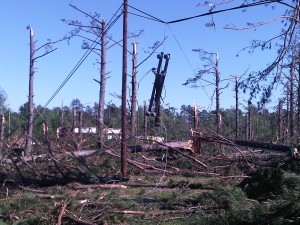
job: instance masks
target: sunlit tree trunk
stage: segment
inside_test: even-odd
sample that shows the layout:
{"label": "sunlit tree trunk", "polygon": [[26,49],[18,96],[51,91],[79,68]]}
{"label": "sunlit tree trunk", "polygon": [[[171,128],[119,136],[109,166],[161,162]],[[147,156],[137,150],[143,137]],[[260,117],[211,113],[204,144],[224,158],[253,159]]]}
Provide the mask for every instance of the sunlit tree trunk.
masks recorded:
{"label": "sunlit tree trunk", "polygon": [[4,114],[5,113],[1,114],[0,119],[0,154],[2,149],[3,148],[4,134],[5,122],[5,118]]}
{"label": "sunlit tree trunk", "polygon": [[104,127],[104,111],[105,97],[106,77],[106,23],[105,19],[102,19],[102,26],[101,45],[101,59],[100,78],[100,88],[99,95],[98,114],[98,121],[99,119],[98,126],[98,141],[99,139],[98,146],[100,148],[102,148],[103,137]]}
{"label": "sunlit tree trunk", "polygon": [[216,81],[215,87],[216,95],[216,130],[217,134],[220,134],[221,126],[221,122],[220,105],[220,96],[219,87],[220,79],[218,66],[219,62],[219,58],[217,53],[216,56],[216,73],[215,71]]}
{"label": "sunlit tree trunk", "polygon": [[239,136],[239,106],[238,102],[239,104],[238,91],[238,84],[239,80],[237,76],[235,79],[235,99],[236,103],[235,106],[236,104],[235,111],[235,138],[238,138]]}
{"label": "sunlit tree trunk", "polygon": [[131,106],[131,124],[130,133],[131,137],[137,136],[136,135],[137,125],[137,114],[136,109],[137,101],[136,97],[137,93],[136,88],[137,83],[136,78],[136,73],[137,57],[136,59],[137,53],[137,43],[135,42],[133,43],[132,62],[132,87]]}
{"label": "sunlit tree trunk", "polygon": [[33,116],[34,112],[33,107],[33,98],[34,94],[33,92],[34,72],[34,52],[33,31],[30,27],[29,32],[30,30],[30,60],[29,79],[29,87],[28,106],[28,112],[27,131],[27,135],[26,144],[27,152],[30,153],[31,151],[32,146],[33,126]]}

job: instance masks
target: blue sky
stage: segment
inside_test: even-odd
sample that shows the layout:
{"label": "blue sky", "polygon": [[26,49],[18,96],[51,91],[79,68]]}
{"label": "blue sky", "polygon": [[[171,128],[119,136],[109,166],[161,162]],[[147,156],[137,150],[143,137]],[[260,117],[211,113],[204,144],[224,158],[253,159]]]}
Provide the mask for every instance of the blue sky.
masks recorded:
{"label": "blue sky", "polygon": [[[167,25],[131,15],[129,15],[128,32],[137,32],[143,28],[143,34],[138,38],[127,40],[131,51],[131,42],[138,42],[138,62],[147,57],[145,51],[157,41],[161,41],[167,37],[163,45],[159,48],[158,52],[170,53],[171,57],[163,93],[163,104],[166,108],[169,105],[179,109],[181,105],[193,105],[195,101],[202,109],[213,109],[214,105],[212,98],[214,90],[214,85],[196,89],[181,85],[203,66],[199,57],[192,49],[203,49],[209,52],[218,52],[220,59],[220,67],[221,79],[229,79],[233,76],[240,76],[246,71],[261,70],[275,58],[275,48],[269,51],[256,51],[253,55],[243,51],[237,58],[237,53],[254,39],[264,40],[272,37],[280,32],[281,24],[279,20],[255,29],[238,31],[234,30],[224,29],[225,25],[244,27],[249,22],[255,23],[265,21],[282,15],[284,9],[277,5],[273,11],[270,7],[260,6],[243,12],[240,10],[214,15],[215,29],[206,27],[205,24],[210,21],[212,17],[203,17],[179,23]],[[109,21],[113,14],[122,4],[122,0],[102,0],[98,1],[90,0],[46,0],[40,1],[32,0],[20,1],[0,0],[1,29],[0,86],[7,94],[7,106],[15,111],[27,101],[29,72],[29,31],[25,28],[30,25],[35,33],[36,48],[47,42],[48,37],[54,41],[64,36],[74,28],[62,22],[61,19],[75,19],[87,24],[89,20],[81,13],[69,6],[71,4],[88,13],[98,12],[104,18]],[[45,105],[49,99],[68,75],[85,52],[81,48],[82,39],[76,38],[71,40],[69,44],[65,42],[55,45],[58,49],[52,53],[40,59],[35,63],[34,100],[36,105]],[[73,99],[78,98],[82,104],[92,106],[94,102],[98,102],[99,86],[93,79],[99,80],[99,66],[96,62],[98,56],[92,53],[47,107],[51,108],[63,105],[69,106]],[[204,0],[166,0],[162,1],[156,0],[147,1],[135,0],[128,0],[130,5],[163,20],[169,21],[208,12],[209,6],[196,6]],[[106,90],[106,103],[110,102],[120,106],[121,101],[110,94],[121,94],[122,60],[122,47],[116,46],[107,52],[107,72],[110,72]],[[150,99],[154,77],[152,73],[146,73],[152,68],[157,66],[156,53],[138,68],[137,80],[139,81],[138,94],[139,106]],[[229,82],[229,86],[221,92],[221,108],[229,108],[235,104],[233,88],[233,82],[229,80],[220,84],[224,86]],[[122,17],[112,28],[108,33],[116,40],[122,40]],[[128,73],[131,73],[131,56],[128,54]],[[238,5],[243,1],[233,1],[228,6]],[[242,96],[241,105],[247,100],[247,96]],[[278,96],[274,94],[273,103],[277,103]],[[42,50],[37,53],[44,54]]]}

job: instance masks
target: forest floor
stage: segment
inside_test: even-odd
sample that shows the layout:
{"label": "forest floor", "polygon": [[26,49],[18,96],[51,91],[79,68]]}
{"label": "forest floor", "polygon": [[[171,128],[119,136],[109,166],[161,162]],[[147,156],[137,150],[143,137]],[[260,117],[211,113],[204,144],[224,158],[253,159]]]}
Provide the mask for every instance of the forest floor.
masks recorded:
{"label": "forest floor", "polygon": [[[237,158],[230,161],[230,167],[226,160],[219,160],[220,156],[215,155],[204,161],[215,169],[209,171],[201,167],[197,162],[182,158],[177,155],[167,163],[157,164],[158,157],[163,155],[157,152],[154,158],[152,154],[142,156],[151,164],[161,165],[161,170],[148,170],[142,171],[129,163],[127,179],[121,179],[119,170],[120,160],[104,152],[87,158],[82,161],[59,158],[63,174],[72,169],[71,174],[80,171],[83,179],[59,179],[55,182],[34,182],[40,180],[41,172],[53,175],[55,166],[49,164],[43,159],[37,160],[28,166],[29,161],[17,167],[22,171],[29,168],[23,175],[29,177],[30,182],[19,182],[16,178],[18,174],[13,167],[9,168],[5,165],[1,165],[0,210],[0,224],[58,224],[145,224],[230,224],[300,224],[300,164],[298,160],[291,160],[243,172]],[[102,174],[101,179],[91,176],[87,177],[88,172],[92,174]],[[198,154],[192,157],[203,160]],[[212,165],[217,162],[223,162],[223,165]],[[131,159],[138,156],[131,154]],[[67,170],[62,165],[68,165]]]}
{"label": "forest floor", "polygon": [[197,224],[204,213],[211,214],[215,214],[224,210],[228,207],[222,202],[217,202],[212,195],[215,189],[231,189],[237,181],[234,179],[225,179],[203,178],[197,177],[191,178],[179,176],[175,176],[171,177],[162,175],[158,176],[151,175],[147,176],[131,176],[129,181],[125,182],[110,184],[84,184],[73,182],[66,185],[58,185],[47,187],[36,187],[32,186],[26,187],[7,184],[3,185],[0,190],[1,197],[0,202],[0,224],[158,224]]}

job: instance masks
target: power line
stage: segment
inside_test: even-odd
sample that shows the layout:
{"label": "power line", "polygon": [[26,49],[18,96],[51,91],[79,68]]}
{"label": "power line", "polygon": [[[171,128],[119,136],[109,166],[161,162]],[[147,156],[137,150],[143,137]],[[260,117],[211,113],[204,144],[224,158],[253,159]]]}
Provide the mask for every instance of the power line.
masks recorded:
{"label": "power line", "polygon": [[243,4],[239,6],[226,9],[214,11],[211,11],[207,13],[205,13],[190,17],[179,19],[167,22],[164,22],[168,24],[169,24],[181,22],[197,18],[207,16],[212,15],[229,11],[233,11],[234,10],[246,8],[262,5],[270,3],[276,3],[283,1],[281,0],[263,0],[263,1],[247,4]]}
{"label": "power line", "polygon": [[49,104],[55,97],[59,92],[65,85],[78,69],[89,55],[93,50],[93,48],[98,44],[96,43],[99,38],[100,37],[97,37],[91,46],[84,54],[74,67],[69,74],[58,88],[47,102],[44,107],[47,107]]}
{"label": "power line", "polygon": [[[194,75],[195,76],[196,76],[195,71],[192,65],[187,56],[183,50],[183,49],[177,38],[173,32],[169,24],[168,23],[168,27],[171,32],[173,37],[175,40],[181,51],[181,52],[186,60]],[[202,84],[200,79],[199,84],[200,82],[200,88],[201,86],[204,91],[207,97],[209,97],[207,92],[203,85]]]}
{"label": "power line", "polygon": [[[129,5],[127,6],[139,12],[148,16],[149,17],[141,16],[142,17],[153,20],[158,22],[165,23],[166,23],[166,22],[162,20],[147,13],[132,6]],[[131,14],[133,14],[132,12]]]}
{"label": "power line", "polygon": [[[280,3],[283,1],[281,0],[265,0],[257,2],[248,4],[244,4],[239,6],[221,10],[213,11],[212,11],[194,16],[175,20],[166,22],[141,10],[129,5],[127,6],[147,16],[144,16],[132,13],[131,14],[162,23],[167,24],[177,23],[197,18],[211,15],[229,11],[257,6],[269,3]],[[94,47],[87,49],[87,50],[66,78],[55,92],[47,102],[44,107],[48,106],[49,104],[68,81],[74,74],[81,65],[93,50],[93,48],[97,45],[96,41],[97,41],[99,37],[97,37],[94,41],[92,45]],[[123,10],[117,17],[116,15],[120,10],[123,5],[123,3],[118,9],[114,15],[109,22],[106,31],[102,33],[107,33],[107,32],[117,21],[120,18],[123,13]],[[182,52],[189,64],[191,66],[189,61],[183,51],[183,50],[173,32],[172,34],[176,41]],[[74,6],[70,4],[70,6],[84,14],[96,20],[96,19]],[[207,95],[206,91],[205,92]]]}
{"label": "power line", "polygon": [[[68,75],[62,83],[50,98],[47,102],[44,107],[47,107],[50,103],[55,97],[59,92],[65,85],[75,73],[82,64],[90,54],[96,46],[98,43],[99,36],[97,36],[97,38],[93,41],[92,45],[88,48],[84,54],[76,64]],[[103,32],[102,31],[102,35],[106,34],[112,27],[117,21],[123,13],[122,11],[117,17],[116,14],[120,11],[121,7],[120,6],[119,8],[110,20],[108,24],[108,28]],[[75,8],[86,15],[87,14],[80,10],[75,7]],[[72,4],[71,6],[73,7]]]}
{"label": "power line", "polygon": [[[271,3],[275,3],[284,4],[283,0],[263,0],[261,1],[247,4],[243,4],[239,6],[234,7],[221,10],[212,11],[206,12],[208,13],[199,14],[194,16],[178,19],[170,21],[165,21],[158,18],[145,12],[134,7],[129,5],[128,6],[133,9],[143,14],[147,15],[148,16],[137,15],[139,14],[129,13],[131,14],[148,19],[150,19],[157,22],[165,24],[169,24],[182,22],[198,18],[212,15],[225,12],[230,11],[247,8]],[[287,5],[290,7],[293,7],[289,5]]]}

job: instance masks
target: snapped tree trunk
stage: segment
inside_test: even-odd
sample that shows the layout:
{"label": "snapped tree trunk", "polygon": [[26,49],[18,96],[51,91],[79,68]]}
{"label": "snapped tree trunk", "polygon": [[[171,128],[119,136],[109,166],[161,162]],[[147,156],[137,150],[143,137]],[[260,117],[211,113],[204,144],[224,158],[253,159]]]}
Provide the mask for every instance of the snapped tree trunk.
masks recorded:
{"label": "snapped tree trunk", "polygon": [[30,59],[29,78],[29,87],[28,106],[28,111],[27,130],[27,135],[26,144],[27,152],[30,153],[31,153],[32,144],[33,126],[33,98],[34,94],[33,91],[34,71],[34,43],[33,39],[34,33],[33,35],[33,31],[30,27],[29,32],[30,30]]}
{"label": "snapped tree trunk", "polygon": [[1,114],[0,123],[0,154],[1,152],[2,147],[3,149],[4,134],[5,122],[5,118],[4,114]]}
{"label": "snapped tree trunk", "polygon": [[137,122],[137,114],[136,109],[137,101],[136,97],[137,93],[136,87],[137,83],[136,78],[136,73],[137,57],[136,59],[137,53],[137,44],[135,41],[133,44],[132,63],[132,87],[131,106],[131,118],[130,136],[132,137],[136,136]]}
{"label": "snapped tree trunk", "polygon": [[100,78],[100,88],[99,95],[98,114],[98,120],[99,118],[98,127],[98,148],[102,148],[103,137],[104,127],[104,111],[105,97],[106,77],[106,23],[105,19],[102,19],[102,27],[101,46],[101,59]]}

